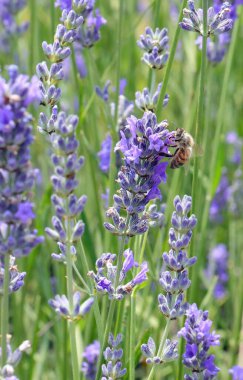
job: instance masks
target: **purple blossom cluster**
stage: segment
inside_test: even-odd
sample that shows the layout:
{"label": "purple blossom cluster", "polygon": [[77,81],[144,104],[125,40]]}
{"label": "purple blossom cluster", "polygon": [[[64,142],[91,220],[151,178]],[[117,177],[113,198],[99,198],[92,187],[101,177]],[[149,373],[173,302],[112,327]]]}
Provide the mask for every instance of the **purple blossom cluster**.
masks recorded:
{"label": "purple blossom cluster", "polygon": [[[242,153],[243,139],[238,136],[236,132],[229,132],[226,137],[227,149],[227,158],[228,156],[227,168],[223,169],[222,173],[221,178],[210,206],[210,221],[218,223],[222,223],[224,219],[224,215],[227,211],[236,217],[240,216],[242,211],[242,198],[243,194],[242,190],[243,186],[243,178],[242,171],[240,167],[242,160]],[[233,176],[230,176],[230,171],[227,169],[231,166],[233,170]]]}
{"label": "purple blossom cluster", "polygon": [[[215,11],[214,7],[210,7],[207,12],[207,37],[227,32],[232,29],[233,21],[230,17],[231,7],[230,3],[225,1],[220,7],[219,11]],[[195,0],[188,0],[188,7],[183,10],[184,17],[180,25],[181,28],[188,31],[198,32],[202,37],[204,33],[203,28],[203,10],[199,8],[200,9],[195,8]]]}
{"label": "purple blossom cluster", "polygon": [[121,360],[123,355],[123,350],[117,347],[122,343],[122,334],[118,334],[115,338],[110,332],[108,341],[109,345],[105,350],[103,354],[106,362],[107,363],[102,365],[102,376],[101,380],[108,380],[112,379],[117,380],[123,377],[127,372],[126,368],[122,368],[122,364]]}
{"label": "purple blossom cluster", "polygon": [[243,367],[239,366],[236,366],[232,367],[229,371],[229,372],[232,376],[232,380],[243,380]]}
{"label": "purple blossom cluster", "polygon": [[214,276],[217,276],[217,282],[214,289],[214,296],[216,299],[220,299],[224,298],[226,294],[226,290],[225,288],[227,284],[228,280],[228,260],[229,254],[227,248],[224,244],[218,244],[209,252],[208,259],[208,263],[207,267],[205,271],[205,275],[208,281],[211,281]]}
{"label": "purple blossom cluster", "polygon": [[178,336],[184,338],[186,342],[185,352],[183,355],[183,364],[192,371],[192,374],[188,374],[183,377],[187,380],[198,380],[202,378],[204,379],[211,380],[216,379],[219,371],[219,368],[214,365],[214,355],[209,354],[208,352],[211,346],[216,346],[220,344],[219,337],[215,332],[211,332],[212,321],[208,319],[208,312],[206,311],[199,310],[195,303],[189,307],[186,313],[187,319],[186,317],[185,326],[179,331]]}
{"label": "purple blossom cluster", "polygon": [[148,230],[149,226],[149,217],[146,211],[146,206],[150,201],[162,197],[158,187],[161,181],[166,181],[166,168],[168,163],[163,160],[168,153],[170,147],[174,146],[174,136],[175,132],[169,132],[168,127],[168,122],[165,120],[158,124],[155,113],[149,112],[144,113],[142,119],[138,119],[134,116],[128,117],[126,127],[120,132],[121,138],[115,147],[115,151],[119,151],[124,155],[123,164],[119,172],[117,181],[120,185],[120,189],[114,196],[114,206],[108,209],[107,216],[112,219],[113,224],[109,223],[104,224],[107,229],[113,234],[120,235],[133,236],[137,234],[142,234]]}
{"label": "purple blossom cluster", "polygon": [[1,109],[0,124],[0,233],[0,259],[3,260],[4,255],[10,254],[16,258],[27,256],[37,244],[43,241],[43,238],[37,236],[37,232],[32,226],[32,222],[35,217],[31,200],[31,191],[35,183],[36,177],[38,173],[36,169],[32,168],[30,160],[30,147],[33,141],[32,128],[32,118],[27,111],[27,107],[36,100],[36,82],[30,82],[27,76],[19,74],[17,66],[9,66],[8,70],[9,80],[0,77],[0,105]]}
{"label": "purple blossom cluster", "polygon": [[54,299],[49,300],[49,305],[54,309],[57,314],[65,318],[66,319],[74,321],[83,318],[90,310],[92,306],[94,301],[93,297],[88,298],[85,302],[81,303],[81,293],[77,291],[73,294],[73,309],[71,306],[66,296],[65,295],[59,296],[61,295],[56,295]]}
{"label": "purple blossom cluster", "polygon": [[[176,319],[185,314],[188,309],[188,303],[184,301],[184,293],[191,283],[188,277],[188,272],[187,268],[192,266],[196,261],[196,257],[189,258],[187,254],[187,249],[192,236],[192,230],[196,225],[197,221],[195,215],[188,216],[192,206],[191,197],[185,195],[181,200],[179,196],[175,197],[174,202],[175,210],[172,215],[171,221],[172,227],[169,232],[169,241],[170,249],[169,253],[165,252],[163,254],[164,268],[160,275],[159,282],[165,294],[159,294],[158,299],[159,305],[159,309],[165,317],[171,320]],[[142,353],[146,358],[147,364],[160,364],[177,359],[178,355],[177,344],[177,340],[173,340],[167,339],[163,345],[156,354],[156,346],[153,339],[149,336],[148,343],[142,344],[141,349]]]}
{"label": "purple blossom cluster", "polygon": [[158,356],[156,352],[156,345],[154,341],[150,336],[147,344],[142,344],[141,349],[142,353],[146,358],[146,363],[148,364],[152,364],[157,365],[176,360],[178,357],[178,349],[177,351],[178,342],[179,341],[175,340],[166,339],[161,355]]}
{"label": "purple blossom cluster", "polygon": [[153,31],[150,27],[146,27],[145,31],[145,35],[141,35],[139,41],[138,39],[137,44],[140,49],[144,50],[144,53],[141,59],[144,63],[148,65],[150,68],[159,70],[163,68],[166,64],[168,60],[169,56],[168,47],[169,40],[168,36],[168,32],[166,28],[161,29],[157,28]]}
{"label": "purple blossom cluster", "polygon": [[83,360],[81,370],[85,376],[86,380],[95,380],[97,371],[97,365],[100,352],[100,342],[96,340],[95,341],[86,347],[83,353]]}
{"label": "purple blossom cluster", "polygon": [[105,173],[107,173],[109,172],[110,164],[110,158],[112,146],[112,138],[110,134],[107,134],[106,138],[103,141],[101,145],[101,149],[98,153],[97,155],[99,160],[99,166],[101,171]]}
{"label": "purple blossom cluster", "polygon": [[[162,86],[162,83],[159,83],[155,92],[151,93],[148,88],[144,88],[142,92],[137,91],[135,94],[135,103],[137,107],[143,111],[150,111],[156,113],[157,105],[158,107],[158,102]],[[163,101],[163,107],[166,107],[169,101],[169,96],[170,95],[166,94]]]}
{"label": "purple blossom cluster", "polygon": [[[31,346],[29,341],[25,341],[21,343],[19,347],[13,351],[10,343],[11,337],[9,334],[7,337],[7,356],[6,363],[3,364],[0,368],[0,375],[1,379],[8,380],[19,380],[19,379],[15,374],[15,367],[17,366],[21,359],[24,352],[28,351],[28,350]],[[2,357],[1,348],[0,351],[0,363],[2,363]]]}
{"label": "purple blossom cluster", "polygon": [[55,209],[56,215],[52,218],[52,222],[54,229],[46,228],[46,232],[53,240],[57,241],[60,250],[59,254],[53,253],[52,258],[58,261],[66,262],[66,258],[67,244],[71,244],[70,249],[72,253],[73,260],[75,260],[76,251],[75,246],[76,242],[80,239],[84,231],[84,224],[81,219],[76,222],[83,210],[86,203],[87,197],[84,195],[78,198],[74,192],[78,185],[76,174],[82,167],[84,163],[84,158],[77,153],[79,143],[75,135],[76,129],[78,122],[78,118],[74,115],[67,116],[64,112],[59,112],[56,105],[52,110],[52,114],[49,120],[45,114],[41,112],[39,121],[40,127],[43,131],[52,129],[53,131],[50,138],[54,152],[51,157],[55,172],[51,179],[55,193],[51,197],[52,203]]}
{"label": "purple blossom cluster", "polygon": [[[15,266],[15,257],[14,257],[10,255],[10,258],[9,267],[7,271],[9,276],[9,294],[18,290],[24,285],[24,279],[26,275],[26,272],[19,272],[17,266],[16,264]],[[3,293],[5,269],[3,260],[1,258],[0,263],[0,295],[4,294]]]}
{"label": "purple blossom cluster", "polygon": [[17,16],[20,11],[26,6],[26,0],[1,0],[0,5],[0,51],[7,53],[9,53],[11,49],[11,39],[24,33],[28,28],[29,22],[23,22],[20,24],[17,23]]}
{"label": "purple blossom cluster", "polygon": [[53,44],[48,44],[45,40],[42,44],[42,48],[45,55],[51,63],[50,69],[45,61],[42,62],[37,65],[36,70],[38,76],[40,80],[41,100],[41,105],[48,105],[52,107],[60,100],[61,94],[61,90],[58,86],[58,84],[64,77],[63,63],[71,54],[71,45],[78,41],[80,41],[83,47],[91,47],[100,37],[99,28],[106,22],[98,12],[98,8],[93,16],[94,0],[74,0],[73,3],[69,1],[57,1],[56,5],[61,7],[62,10],[61,23],[57,25]]}
{"label": "purple blossom cluster", "polygon": [[[118,285],[116,285],[117,267],[114,263],[116,259],[116,255],[109,253],[104,253],[96,262],[96,274],[91,270],[88,274],[94,281],[96,290],[101,293],[108,294],[110,299],[114,299],[121,300],[127,295],[131,294],[135,286],[138,285],[147,280],[147,276],[148,268],[147,262],[143,262],[140,266],[134,259],[133,253],[131,249],[128,249],[123,252],[124,259],[121,270],[119,274],[119,278]],[[124,284],[124,282],[130,271],[130,274],[133,268],[139,268],[140,270],[132,279]]]}
{"label": "purple blossom cluster", "polygon": [[188,258],[187,251],[192,235],[192,231],[197,222],[195,215],[188,216],[192,205],[192,201],[190,196],[185,195],[181,200],[179,196],[175,197],[174,202],[175,210],[172,215],[171,221],[172,227],[169,232],[169,239],[170,251],[163,253],[163,260],[165,265],[168,270],[164,270],[161,272],[159,282],[165,294],[158,295],[159,309],[166,318],[175,319],[185,314],[188,307],[188,305],[184,300],[184,293],[189,287],[191,283],[188,277],[188,267],[191,267],[196,261],[196,257]]}

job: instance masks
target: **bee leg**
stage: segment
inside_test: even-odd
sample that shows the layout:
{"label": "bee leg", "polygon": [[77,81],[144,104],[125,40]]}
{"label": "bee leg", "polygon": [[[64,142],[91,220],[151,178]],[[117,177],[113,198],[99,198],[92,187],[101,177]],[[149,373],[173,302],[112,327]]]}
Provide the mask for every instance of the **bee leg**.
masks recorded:
{"label": "bee leg", "polygon": [[159,156],[171,158],[175,155],[174,154],[168,153],[160,153]]}

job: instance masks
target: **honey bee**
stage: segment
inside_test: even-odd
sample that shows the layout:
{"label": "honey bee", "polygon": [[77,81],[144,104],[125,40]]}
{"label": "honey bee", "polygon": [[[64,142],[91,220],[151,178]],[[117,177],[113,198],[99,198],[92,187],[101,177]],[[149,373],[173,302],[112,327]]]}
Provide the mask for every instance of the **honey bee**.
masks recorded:
{"label": "honey bee", "polygon": [[175,169],[186,164],[188,162],[192,155],[193,149],[195,145],[193,137],[182,128],[177,128],[175,136],[175,145],[176,149],[173,155],[172,156],[170,163],[170,168]]}

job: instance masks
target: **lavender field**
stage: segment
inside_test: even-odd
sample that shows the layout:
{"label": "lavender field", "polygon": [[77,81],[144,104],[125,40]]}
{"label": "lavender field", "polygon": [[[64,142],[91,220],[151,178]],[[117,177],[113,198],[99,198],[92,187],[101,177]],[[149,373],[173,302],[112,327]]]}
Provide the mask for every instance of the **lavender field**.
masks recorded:
{"label": "lavender field", "polygon": [[0,0],[0,370],[0,380],[214,380],[243,380],[243,96],[243,0],[201,0]]}

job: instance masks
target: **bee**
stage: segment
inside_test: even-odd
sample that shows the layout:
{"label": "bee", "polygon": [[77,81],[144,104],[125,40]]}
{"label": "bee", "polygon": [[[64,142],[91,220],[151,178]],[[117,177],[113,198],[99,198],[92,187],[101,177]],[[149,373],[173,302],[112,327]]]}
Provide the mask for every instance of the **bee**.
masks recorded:
{"label": "bee", "polygon": [[172,156],[170,163],[170,168],[175,169],[186,164],[188,162],[192,155],[193,149],[195,145],[193,137],[182,128],[177,128],[175,136],[175,146],[176,150]]}

